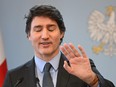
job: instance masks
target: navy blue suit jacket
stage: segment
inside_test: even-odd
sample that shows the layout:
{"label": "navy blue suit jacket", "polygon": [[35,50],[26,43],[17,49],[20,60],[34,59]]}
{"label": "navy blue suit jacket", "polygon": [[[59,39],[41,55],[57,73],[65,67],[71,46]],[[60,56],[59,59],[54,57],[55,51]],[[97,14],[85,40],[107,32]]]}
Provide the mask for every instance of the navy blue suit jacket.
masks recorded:
{"label": "navy blue suit jacket", "polygon": [[[3,87],[36,87],[35,70],[35,63],[33,58],[32,60],[31,60],[23,65],[17,68],[13,69],[9,71],[8,72],[5,80],[4,85]],[[66,60],[66,58],[62,53],[61,55],[60,62],[58,72],[56,87],[87,87],[88,84],[87,84],[83,81],[77,77],[75,77],[75,76],[68,73],[63,67],[64,60]],[[100,87],[115,87],[112,82],[109,81],[105,79],[104,78],[98,71],[95,66],[92,60],[90,58],[90,61],[92,69],[97,75],[99,79],[99,83]]]}

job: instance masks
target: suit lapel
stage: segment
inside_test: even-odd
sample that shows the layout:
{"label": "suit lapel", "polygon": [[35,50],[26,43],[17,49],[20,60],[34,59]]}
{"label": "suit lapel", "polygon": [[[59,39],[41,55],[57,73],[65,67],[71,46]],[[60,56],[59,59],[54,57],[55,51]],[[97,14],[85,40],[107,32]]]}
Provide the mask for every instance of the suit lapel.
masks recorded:
{"label": "suit lapel", "polygon": [[68,62],[67,58],[62,54],[61,55],[59,66],[58,74],[57,78],[57,82],[56,87],[87,87],[87,84],[81,80],[79,78],[72,75],[67,72],[63,67],[64,61],[67,61]]}
{"label": "suit lapel", "polygon": [[27,67],[25,71],[26,74],[24,78],[27,80],[27,85],[24,87],[36,87],[35,74],[35,65],[34,58],[27,64],[26,68]]}
{"label": "suit lapel", "polygon": [[69,72],[68,74],[67,71],[63,68],[64,60],[66,60],[65,56],[62,54],[61,55],[58,71],[57,82],[56,87],[66,87],[70,76]]}

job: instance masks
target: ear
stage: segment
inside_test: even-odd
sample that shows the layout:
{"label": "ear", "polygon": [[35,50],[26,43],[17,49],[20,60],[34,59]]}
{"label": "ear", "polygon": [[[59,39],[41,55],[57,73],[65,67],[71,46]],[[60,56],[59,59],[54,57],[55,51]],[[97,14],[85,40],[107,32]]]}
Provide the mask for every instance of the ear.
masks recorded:
{"label": "ear", "polygon": [[59,38],[63,38],[64,36],[64,32],[61,32],[61,37]]}
{"label": "ear", "polygon": [[28,32],[27,36],[28,40],[31,40],[30,35]]}

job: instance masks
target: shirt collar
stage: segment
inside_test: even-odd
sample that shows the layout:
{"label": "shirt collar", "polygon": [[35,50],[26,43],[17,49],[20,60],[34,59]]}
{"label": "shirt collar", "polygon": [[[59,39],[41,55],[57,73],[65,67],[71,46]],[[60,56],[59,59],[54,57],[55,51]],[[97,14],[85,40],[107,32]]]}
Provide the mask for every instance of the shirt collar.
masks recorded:
{"label": "shirt collar", "polygon": [[[60,50],[59,53],[51,60],[49,62],[52,66],[55,71],[57,71],[58,70],[59,62],[61,54]],[[41,71],[39,72],[43,72],[44,65],[46,64],[46,61],[41,60],[41,59],[36,56],[35,55],[35,59],[34,57],[36,67]]]}

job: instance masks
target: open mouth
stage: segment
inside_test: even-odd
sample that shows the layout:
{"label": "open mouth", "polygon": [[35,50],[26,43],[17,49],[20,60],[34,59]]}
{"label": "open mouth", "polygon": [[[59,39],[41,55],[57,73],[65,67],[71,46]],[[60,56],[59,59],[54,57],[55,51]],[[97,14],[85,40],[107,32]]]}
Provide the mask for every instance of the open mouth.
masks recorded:
{"label": "open mouth", "polygon": [[44,47],[48,47],[53,43],[49,42],[41,42],[40,44]]}

